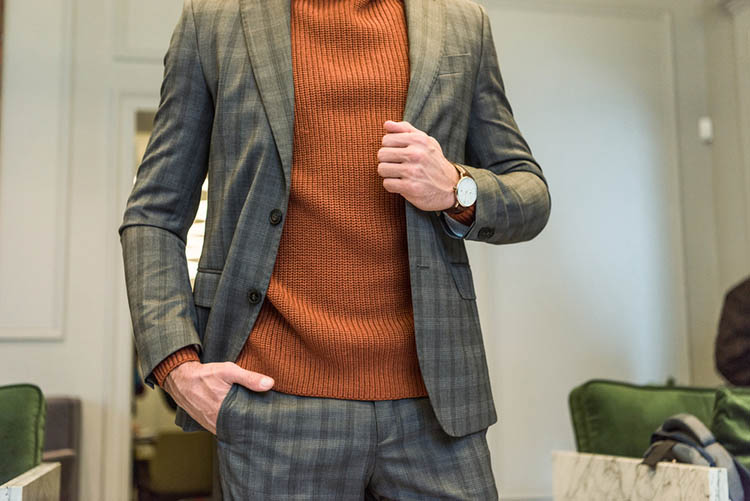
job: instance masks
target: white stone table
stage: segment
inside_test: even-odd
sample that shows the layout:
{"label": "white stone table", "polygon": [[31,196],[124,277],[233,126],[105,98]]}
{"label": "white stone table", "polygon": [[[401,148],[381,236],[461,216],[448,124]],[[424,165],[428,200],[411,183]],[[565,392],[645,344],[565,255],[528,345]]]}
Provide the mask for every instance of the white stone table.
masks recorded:
{"label": "white stone table", "polygon": [[47,463],[42,463],[36,467],[8,481],[0,486],[0,501],[60,501],[61,475],[61,463],[57,462],[49,462]]}
{"label": "white stone table", "polygon": [[654,470],[645,465],[641,465],[642,458],[631,458],[571,452],[553,452],[554,472],[554,501],[644,501],[649,500],[670,501],[674,500],[685,501],[729,501],[726,469],[666,462],[659,463]]}

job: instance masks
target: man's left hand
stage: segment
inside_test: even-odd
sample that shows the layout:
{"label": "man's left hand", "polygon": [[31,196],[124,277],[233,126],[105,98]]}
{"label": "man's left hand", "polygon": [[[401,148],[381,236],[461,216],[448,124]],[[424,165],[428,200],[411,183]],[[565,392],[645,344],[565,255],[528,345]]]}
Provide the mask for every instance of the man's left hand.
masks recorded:
{"label": "man's left hand", "polygon": [[383,136],[382,145],[378,152],[378,174],[383,177],[383,186],[388,192],[400,194],[416,207],[425,211],[439,211],[453,206],[455,201],[453,189],[459,178],[458,170],[444,156],[440,145],[437,140],[405,121],[399,122],[388,120],[383,124],[387,133]]}

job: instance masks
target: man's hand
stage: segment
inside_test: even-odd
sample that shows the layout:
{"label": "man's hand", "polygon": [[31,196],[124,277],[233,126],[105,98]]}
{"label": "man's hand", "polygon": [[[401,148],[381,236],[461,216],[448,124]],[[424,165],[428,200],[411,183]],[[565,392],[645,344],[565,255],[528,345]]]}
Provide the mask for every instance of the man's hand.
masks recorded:
{"label": "man's hand", "polygon": [[189,361],[181,364],[169,372],[164,382],[164,388],[176,402],[179,406],[186,410],[191,417],[212,433],[216,434],[216,423],[219,410],[224,399],[233,383],[238,383],[254,391],[265,391],[271,388],[275,382],[270,378],[258,373],[246,370],[231,362],[211,363],[204,364],[196,361]]}
{"label": "man's hand", "polygon": [[387,191],[400,194],[416,207],[425,211],[438,211],[454,206],[455,198],[453,188],[460,177],[456,169],[444,156],[441,147],[436,139],[417,129],[407,122],[396,122],[388,120],[383,124],[387,132],[383,137],[382,146],[378,152],[378,174],[383,177],[383,186]]}

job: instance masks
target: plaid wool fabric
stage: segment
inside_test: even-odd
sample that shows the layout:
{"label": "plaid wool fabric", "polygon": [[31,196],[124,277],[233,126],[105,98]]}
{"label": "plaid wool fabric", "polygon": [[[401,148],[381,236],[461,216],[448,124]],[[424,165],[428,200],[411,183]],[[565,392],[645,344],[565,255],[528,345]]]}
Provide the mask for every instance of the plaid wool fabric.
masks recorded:
{"label": "plaid wool fabric", "polygon": [[217,431],[219,469],[223,500],[348,500],[381,499],[430,501],[440,499],[486,501],[497,499],[498,495],[492,472],[485,429],[460,437],[451,437],[443,431],[426,397],[378,401],[362,401],[300,396],[273,391],[256,392],[234,383],[220,409]]}

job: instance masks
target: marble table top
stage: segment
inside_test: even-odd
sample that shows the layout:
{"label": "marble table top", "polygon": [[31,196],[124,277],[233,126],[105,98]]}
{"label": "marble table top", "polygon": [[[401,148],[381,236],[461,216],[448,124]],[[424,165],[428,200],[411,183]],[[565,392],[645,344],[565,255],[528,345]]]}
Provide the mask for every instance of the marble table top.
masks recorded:
{"label": "marble table top", "polygon": [[726,469],[675,463],[659,463],[655,469],[641,464],[642,458],[631,458],[571,452],[553,452],[554,472],[554,501],[648,501],[652,500],[667,501],[675,500],[684,501],[700,500],[705,501],[729,501]]}

